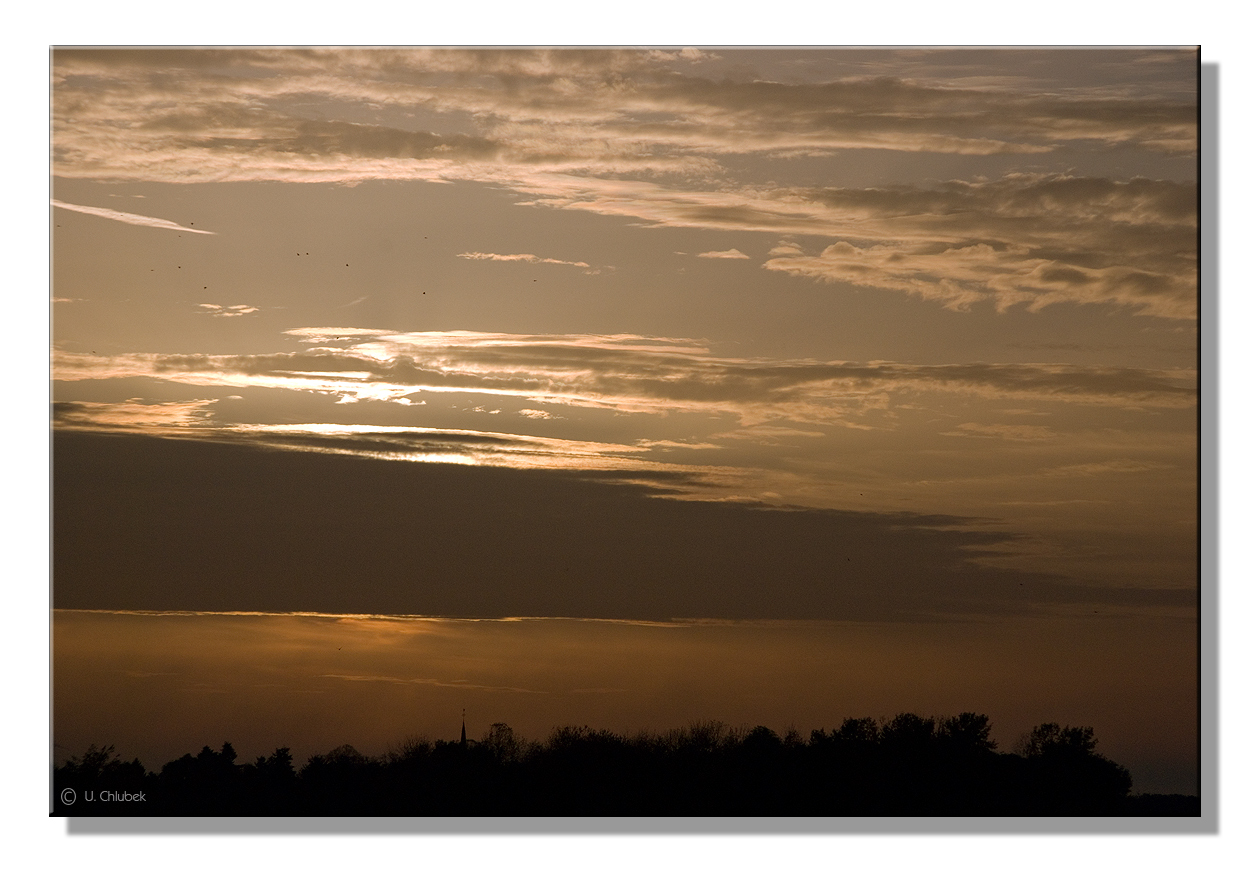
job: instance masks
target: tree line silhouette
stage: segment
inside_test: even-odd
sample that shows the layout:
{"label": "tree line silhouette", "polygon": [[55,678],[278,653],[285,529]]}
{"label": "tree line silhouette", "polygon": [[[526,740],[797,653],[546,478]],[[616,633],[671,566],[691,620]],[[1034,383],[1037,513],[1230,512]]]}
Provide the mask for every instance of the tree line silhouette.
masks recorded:
{"label": "tree line silhouette", "polygon": [[[139,760],[121,761],[111,746],[91,748],[53,769],[53,815],[254,816],[1191,816],[1200,815],[1197,796],[1129,794],[1133,780],[1126,769],[1097,752],[1092,728],[1041,724],[1020,740],[1014,752],[1000,752],[991,737],[989,717],[971,712],[937,719],[905,712],[890,719],[847,718],[836,731],[815,730],[807,740],[793,730],[783,736],[765,727],[733,729],[720,722],[700,722],[667,733],[626,736],[585,727],[557,727],[545,742],[521,740],[505,723],[496,723],[478,740],[409,740],[377,757],[366,757],[348,744],[312,757],[297,771],[289,747],[241,765],[231,743],[185,755],[149,772]],[[73,788],[74,802],[67,805],[63,790]]]}

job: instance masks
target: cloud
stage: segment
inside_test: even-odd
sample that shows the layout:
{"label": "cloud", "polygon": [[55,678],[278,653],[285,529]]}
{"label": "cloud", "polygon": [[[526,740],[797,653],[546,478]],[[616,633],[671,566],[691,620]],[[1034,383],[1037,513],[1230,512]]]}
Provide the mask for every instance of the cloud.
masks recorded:
{"label": "cloud", "polygon": [[714,435],[717,440],[745,441],[770,445],[779,445],[785,443],[785,439],[797,437],[810,438],[822,438],[827,435],[824,431],[808,429],[801,429],[779,425],[760,424]]}
{"label": "cloud", "polygon": [[93,207],[67,203],[53,199],[50,204],[56,207],[97,216],[134,225],[165,229],[169,229],[185,232],[203,234],[215,234],[210,231],[183,226],[172,221],[104,208]]}
{"label": "cloud", "polygon": [[[856,63],[844,52],[795,55],[794,79],[764,81],[729,67],[715,79],[690,74],[708,55],[635,51],[332,50],[308,51],[58,51],[53,54],[55,167],[59,175],[157,180],[352,180],[456,176],[465,170],[630,171],[717,175],[719,154],[803,155],[852,148],[983,155],[1001,153],[1041,154],[1074,142],[1192,153],[1196,146],[1196,91],[1191,52],[1176,52],[1171,87],[1134,94],[985,75],[1022,66],[1021,53],[945,70],[930,81],[887,75],[846,74]],[[437,113],[440,133],[418,128],[414,116]],[[309,118],[302,107],[314,102],[323,108],[320,118]],[[895,54],[892,69],[907,69],[909,58]],[[361,123],[353,108],[367,109],[373,123]]]}
{"label": "cloud", "polygon": [[750,259],[750,257],[734,248],[724,251],[710,251],[697,254],[698,257],[707,258],[734,259]]}
{"label": "cloud", "polygon": [[790,240],[786,240],[774,246],[769,252],[769,255],[774,257],[779,256],[800,256],[804,253],[802,248],[796,243]]}
{"label": "cloud", "polygon": [[136,399],[121,403],[59,402],[53,405],[54,426],[58,431],[144,434],[183,440],[247,445],[275,450],[409,462],[504,468],[576,472],[610,482],[640,484],[655,490],[678,495],[679,491],[703,493],[742,476],[735,469],[696,468],[652,460],[649,456],[661,442],[628,444],[566,439],[476,430],[351,424],[304,423],[284,424],[226,423],[212,419],[213,399],[145,405]]}
{"label": "cloud", "polygon": [[1048,469],[1044,474],[1050,477],[1085,477],[1097,475],[1110,474],[1132,473],[1161,470],[1171,467],[1162,463],[1128,459],[1113,459],[1101,462],[1073,464]]}
{"label": "cloud", "polygon": [[[1055,303],[1112,305],[1159,317],[1194,319],[1196,310],[1196,185],[1139,178],[1115,180],[1054,173],[1007,174],[996,180],[861,189],[788,187],[731,156],[803,157],[861,148],[911,153],[1056,155],[1055,167],[1068,149],[1194,156],[1196,145],[1196,83],[1193,51],[1080,54],[1106,77],[1093,83],[1057,72],[1075,52],[802,52],[776,61],[769,81],[725,60],[755,57],[648,51],[422,50],[59,51],[54,52],[54,175],[65,177],[187,182],[222,181],[357,182],[375,179],[470,180],[518,192],[526,205],[625,217],[653,226],[749,231],[825,240],[806,253],[792,237],[775,247],[764,268],[807,279],[909,293],[959,311],[979,303],[1035,311]],[[465,252],[465,258],[592,267],[538,255]],[[694,74],[708,63],[718,64],[716,76]]]}
{"label": "cloud", "polygon": [[540,257],[533,254],[506,254],[475,252],[465,252],[457,255],[458,257],[473,260],[483,260],[509,262],[518,262],[574,266],[585,269],[590,274],[596,274],[599,270],[592,270],[588,263],[577,261],[571,261]]}
{"label": "cloud", "polygon": [[238,304],[229,306],[225,306],[209,303],[198,303],[197,307],[204,310],[198,312],[217,317],[237,317],[258,312],[260,310],[253,306],[242,304]]}
{"label": "cloud", "polygon": [[951,436],[994,438],[1015,441],[1033,441],[1050,439],[1055,437],[1055,433],[1050,429],[1046,427],[1027,425],[993,424],[966,422],[958,425],[954,431],[945,432],[940,434]]}
{"label": "cloud", "polygon": [[[1196,106],[1192,52],[1176,52],[1175,87],[1137,95],[985,75],[1012,68],[1011,58],[946,71],[935,81],[842,72],[854,63],[836,51],[819,54],[827,77],[813,80],[812,54],[798,60],[794,79],[765,81],[731,68],[714,78],[690,74],[711,56],[643,51],[458,50],[180,51],[59,51],[53,54],[55,159],[59,172],[92,177],[158,176],[181,181],[216,179],[334,180],[409,177],[468,164],[688,171],[714,168],[716,155],[756,153],[794,155],[853,148],[983,155],[1001,153],[1040,154],[1075,142],[1193,154],[1196,144]],[[413,129],[411,115],[435,112],[457,132]],[[331,110],[314,119],[299,110],[313,100]],[[376,123],[361,123],[353,107],[368,108]],[[895,55],[893,69],[906,68],[907,58]]]}
{"label": "cloud", "polygon": [[[826,510],[772,510],[737,504],[648,499],[648,489],[588,485],[581,473],[536,475],[508,469],[473,469],[431,465],[366,463],[335,455],[306,456],[303,474],[293,474],[290,459],[273,450],[209,450],[194,441],[58,433],[55,491],[58,512],[57,605],[62,608],[261,612],[379,613],[485,617],[531,615],[649,620],[681,618],[826,619],[926,619],[936,615],[1035,613],[1040,606],[1093,601],[1172,606],[1192,604],[1193,589],[1109,588],[979,563],[975,553],[1020,542],[1020,533],[947,514]],[[197,481],[191,490],[161,484],[145,472],[155,461],[176,480]],[[115,493],[114,509],[100,510],[100,492]],[[371,577],[369,584],[343,584],[346,575]],[[368,680],[377,675],[364,671],[337,676]],[[205,468],[227,468],[229,474],[205,474]],[[499,681],[476,679],[472,682],[502,688]],[[381,679],[414,677],[396,672]]]}
{"label": "cloud", "polygon": [[743,425],[786,420],[795,423],[852,423],[856,417],[888,407],[893,396],[932,392],[1130,408],[1191,408],[1196,400],[1196,374],[1191,370],[1159,370],[1098,366],[975,363],[936,365],[713,357],[704,344],[684,339],[627,335],[539,335],[461,332],[402,333],[389,331],[323,327],[287,330],[315,347],[295,352],[245,355],[167,354],[124,354],[111,357],[56,351],[53,362],[55,379],[65,381],[145,377],[201,386],[260,387],[326,394],[347,401],[394,401],[427,392],[519,398],[528,401],[637,414],[699,413],[737,417]]}
{"label": "cloud", "polygon": [[477,690],[499,692],[540,694],[548,694],[545,690],[506,686],[500,686],[473,684],[463,680],[444,681],[431,678],[403,678],[381,675],[358,674],[354,675],[334,674],[322,674],[322,678],[337,679],[348,681],[383,682],[405,685],[426,685],[445,688],[452,688],[464,690]]}
{"label": "cloud", "polygon": [[1018,174],[987,182],[950,182],[931,189],[904,187],[875,190],[826,189],[803,194],[843,217],[843,225],[830,233],[845,236],[816,255],[805,254],[791,242],[775,248],[763,268],[825,281],[907,292],[958,309],[984,300],[1002,310],[1018,304],[1035,311],[1056,303],[1113,304],[1161,317],[1188,319],[1197,316],[1197,198],[1194,184],[1142,179],[1121,182],[1086,177]]}
{"label": "cloud", "polygon": [[71,402],[57,402],[53,404],[53,419],[57,428],[68,430],[97,430],[102,428],[130,431],[143,431],[161,428],[179,428],[200,426],[208,423],[212,413],[211,407],[217,400],[211,399],[148,404],[137,398],[121,403]]}
{"label": "cloud", "polygon": [[880,189],[811,188],[807,189],[674,190],[654,182],[547,176],[525,182],[539,205],[633,218],[658,226],[822,236],[837,240],[813,256],[791,240],[777,245],[763,268],[830,282],[908,292],[958,310],[982,301],[1003,310],[1019,304],[1034,312],[1054,303],[1111,304],[1159,317],[1193,319],[1197,306],[1197,185],[1140,178],[1123,181],[1060,174],[1015,174],[987,182],[950,181],[932,187],[904,186]]}

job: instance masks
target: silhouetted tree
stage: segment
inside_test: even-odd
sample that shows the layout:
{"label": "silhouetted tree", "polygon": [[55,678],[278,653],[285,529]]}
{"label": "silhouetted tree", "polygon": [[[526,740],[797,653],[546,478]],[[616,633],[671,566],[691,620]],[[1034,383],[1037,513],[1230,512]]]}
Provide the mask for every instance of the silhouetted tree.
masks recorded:
{"label": "silhouetted tree", "polygon": [[989,736],[991,726],[987,715],[965,712],[955,716],[942,719],[938,724],[937,736],[952,751],[961,755],[981,754],[995,750],[997,745]]}
{"label": "silhouetted tree", "polygon": [[57,788],[143,790],[151,796],[145,805],[83,804],[58,809],[58,814],[265,815],[671,815],[1197,815],[1197,798],[1177,795],[1128,796],[1132,781],[1126,770],[1098,753],[1092,728],[1042,724],[1020,739],[1016,754],[998,752],[987,716],[970,712],[940,719],[904,712],[890,719],[847,718],[836,731],[813,730],[806,742],[791,728],[784,738],[765,726],[737,730],[710,720],[656,735],[644,732],[628,737],[583,726],[556,728],[544,743],[526,743],[504,723],[494,723],[479,741],[409,740],[379,758],[368,758],[347,743],[312,757],[297,772],[288,746],[241,766],[230,743],[177,758],[152,775],[138,761],[120,762],[112,746],[91,748],[52,771]]}
{"label": "silhouetted tree", "polygon": [[1104,815],[1122,811],[1133,782],[1128,771],[1095,751],[1097,741],[1090,727],[1062,727],[1052,722],[1037,726],[1022,740],[1020,753],[1026,761],[1029,779],[1026,791],[1033,799],[1032,810],[1037,814]]}
{"label": "silhouetted tree", "polygon": [[257,757],[254,764],[243,766],[242,786],[247,803],[254,807],[257,814],[278,815],[287,815],[297,810],[295,799],[296,773],[289,747],[276,748],[268,757]]}
{"label": "silhouetted tree", "polygon": [[506,764],[520,761],[526,749],[522,741],[517,738],[511,727],[504,723],[493,723],[489,730],[479,743],[500,763]]}
{"label": "silhouetted tree", "polygon": [[[121,803],[94,799],[88,802],[87,795],[97,798],[104,791],[143,793],[148,797],[153,790],[153,778],[137,758],[127,762],[117,758],[114,745],[98,746],[92,743],[82,755],[72,757],[53,772],[54,812],[87,815],[121,815],[144,814],[151,808],[151,802]],[[75,798],[73,803],[67,804],[59,797],[66,787],[74,790]]]}

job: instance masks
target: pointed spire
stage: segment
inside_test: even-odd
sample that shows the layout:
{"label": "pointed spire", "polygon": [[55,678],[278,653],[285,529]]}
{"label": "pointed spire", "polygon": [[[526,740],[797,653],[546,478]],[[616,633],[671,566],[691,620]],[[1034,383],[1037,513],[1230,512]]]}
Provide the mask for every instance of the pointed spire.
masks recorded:
{"label": "pointed spire", "polygon": [[465,723],[465,711],[462,707],[462,726],[460,740],[461,747],[467,747],[467,739]]}

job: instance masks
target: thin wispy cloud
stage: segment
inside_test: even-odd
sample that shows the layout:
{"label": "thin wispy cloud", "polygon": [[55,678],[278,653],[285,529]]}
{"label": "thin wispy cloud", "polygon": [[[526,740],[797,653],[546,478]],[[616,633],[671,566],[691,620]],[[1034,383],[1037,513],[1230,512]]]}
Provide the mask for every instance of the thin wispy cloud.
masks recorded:
{"label": "thin wispy cloud", "polygon": [[579,261],[573,261],[542,257],[532,254],[525,253],[519,254],[504,254],[480,252],[464,252],[456,256],[466,259],[505,262],[520,262],[536,264],[563,265],[578,267],[593,272],[589,264]]}
{"label": "thin wispy cloud", "polygon": [[237,317],[255,313],[260,310],[256,307],[244,304],[239,304],[226,306],[210,303],[198,303],[197,307],[202,310],[199,313],[207,314],[215,317]]}
{"label": "thin wispy cloud", "polygon": [[1055,437],[1054,431],[1046,427],[1039,426],[967,422],[958,425],[955,430],[941,433],[947,436],[990,438],[1002,439],[1012,441],[1036,441],[1049,439]]}
{"label": "thin wispy cloud", "polygon": [[197,234],[216,234],[210,231],[184,226],[172,221],[110,209],[66,203],[53,199],[50,204],[55,207],[92,215],[134,225],[162,229],[168,229]]}
{"label": "thin wispy cloud", "polygon": [[763,268],[828,283],[906,292],[959,311],[981,302],[1003,311],[1016,306],[1032,312],[1057,303],[1112,305],[1159,317],[1192,320],[1197,312],[1197,189],[1194,183],[1015,174],[995,181],[951,182],[933,187],[899,186],[888,189],[674,190],[651,181],[568,178],[531,178],[530,189],[546,205],[638,219],[657,226],[820,236],[835,241],[812,253],[793,241],[776,246]]}
{"label": "thin wispy cloud", "polygon": [[357,682],[381,682],[405,685],[419,685],[467,690],[532,694],[548,694],[543,690],[510,686],[500,686],[469,683],[468,681],[449,681],[432,678],[410,678],[365,674],[323,674],[323,678]]}
{"label": "thin wispy cloud", "polygon": [[698,257],[714,259],[750,259],[750,257],[735,248],[723,251],[710,251],[697,254]]}
{"label": "thin wispy cloud", "polygon": [[1085,477],[1109,474],[1131,474],[1160,471],[1169,467],[1167,464],[1156,462],[1131,459],[1113,459],[1107,461],[1066,465],[1049,469],[1044,473],[1050,477]]}
{"label": "thin wispy cloud", "polygon": [[774,249],[764,268],[825,281],[907,292],[958,309],[983,301],[1003,310],[1018,305],[1034,311],[1057,303],[1112,304],[1161,317],[1188,319],[1197,315],[1197,202],[1195,185],[1142,179],[1120,182],[1088,177],[1016,175],[993,182],[949,183],[933,189],[901,188],[862,191],[832,189],[808,192],[810,197],[851,221],[838,230],[843,239],[813,255],[791,242]]}

